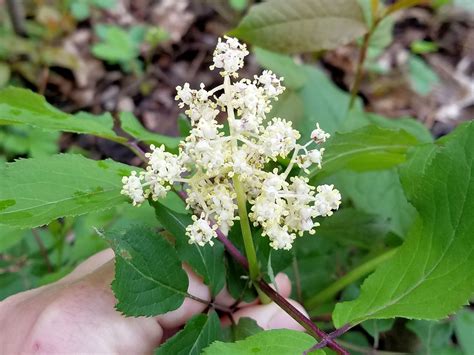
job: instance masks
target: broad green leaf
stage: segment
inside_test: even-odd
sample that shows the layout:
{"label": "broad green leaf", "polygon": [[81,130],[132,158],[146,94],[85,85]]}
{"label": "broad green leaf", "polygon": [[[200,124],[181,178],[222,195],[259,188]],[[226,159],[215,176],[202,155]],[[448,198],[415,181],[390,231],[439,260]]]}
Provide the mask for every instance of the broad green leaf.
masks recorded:
{"label": "broad green leaf", "polygon": [[178,354],[187,355],[197,355],[201,354],[202,350],[207,347],[213,342],[221,338],[221,332],[222,332],[219,318],[215,312],[211,312],[209,315],[201,314],[195,316],[188,321],[183,330],[179,331],[176,335],[169,339],[155,351],[155,355],[174,355]]}
{"label": "broad green leaf", "polygon": [[117,136],[112,129],[113,125],[112,117],[108,114],[98,116],[82,113],[75,116],[62,112],[46,102],[44,97],[29,90],[11,87],[0,90],[0,125],[19,124],[24,124],[49,130],[56,130],[75,133],[90,134],[118,142],[126,142],[125,138]]}
{"label": "broad green leaf", "polygon": [[353,113],[361,111],[361,104],[358,98],[355,108],[348,116],[347,108],[350,100],[348,93],[338,88],[320,69],[307,65],[298,65],[288,56],[275,53],[260,48],[256,48],[255,52],[259,63],[266,68],[285,78],[283,84],[287,89],[279,101],[273,103],[274,108],[268,117],[280,117],[292,121],[302,135],[301,142],[306,143],[310,138],[311,131],[315,128],[317,122],[326,131],[332,134],[338,130],[346,119],[350,118]]}
{"label": "broad green leaf", "polygon": [[129,316],[156,316],[177,309],[183,302],[187,295],[188,279],[175,250],[165,238],[152,232],[151,229],[137,225],[124,230],[106,233],[105,237],[110,243],[116,255],[115,264],[115,278],[111,285],[118,302],[116,308],[123,313]]}
{"label": "broad green leaf", "polygon": [[231,31],[231,35],[239,37],[250,43],[267,49],[289,53],[307,52],[328,49],[332,49],[350,42],[367,32],[361,8],[356,0],[274,0],[252,6],[237,28]]}
{"label": "broad green leaf", "polygon": [[426,143],[433,142],[433,137],[430,131],[420,122],[414,118],[408,117],[392,118],[388,118],[375,114],[367,112],[359,112],[351,116],[345,121],[339,132],[343,133],[355,130],[358,128],[364,127],[372,124],[377,125],[383,128],[396,129],[404,130],[418,139],[419,143]]}
{"label": "broad green leaf", "polygon": [[403,238],[405,236],[412,224],[416,215],[416,210],[408,202],[400,182],[398,174],[394,168],[389,170],[384,170],[360,173],[349,171],[342,171],[328,178],[327,181],[334,185],[340,190],[344,200],[349,200],[351,205],[355,206],[359,210],[372,215],[376,216],[384,222],[388,224],[388,229],[392,232]]}
{"label": "broad green leaf", "polygon": [[[282,329],[277,330],[271,330],[258,333],[243,340],[232,343],[215,342],[203,351],[203,355],[246,355],[252,353],[257,353],[260,355],[289,355],[300,354],[314,346],[316,340],[309,335],[305,333],[292,330]],[[325,354],[324,350],[318,350],[310,354]]]}
{"label": "broad green leaf", "polygon": [[317,228],[317,238],[322,238],[335,241],[344,246],[356,246],[359,248],[369,250],[378,244],[382,243],[382,238],[388,233],[388,223],[376,215],[367,213],[363,211],[347,207],[336,212],[331,218],[323,219],[320,222],[321,226]]}
{"label": "broad green leaf", "polygon": [[189,239],[185,234],[187,226],[193,223],[190,215],[186,214],[180,214],[166,207],[157,201],[153,204],[157,218],[166,230],[170,232],[176,239],[176,249],[181,260],[189,264],[197,274],[203,277],[204,281],[210,288],[213,295],[215,295],[224,287],[225,281],[224,252],[224,247],[220,242],[216,242],[213,246],[207,245],[202,247],[195,244],[189,244]]}
{"label": "broad green leaf", "polygon": [[26,235],[25,231],[14,227],[4,226],[6,225],[0,225],[0,253],[4,252],[16,244],[18,244]]}
{"label": "broad green leaf", "polygon": [[27,155],[34,158],[39,157],[49,156],[58,152],[58,143],[60,132],[48,131],[38,128],[30,126],[16,126],[4,126],[0,127],[0,146],[10,158],[19,155]]}
{"label": "broad green leaf", "polygon": [[403,130],[383,128],[375,125],[370,125],[353,131],[345,133],[337,133],[329,139],[325,146],[325,150],[323,158],[323,168],[320,170],[315,168],[310,172],[310,177],[319,176],[328,176],[343,169],[348,169],[358,171],[377,170],[386,169],[399,164],[405,161],[407,150],[411,147],[415,146],[418,142],[416,138]]}
{"label": "broad green leaf", "polygon": [[391,259],[376,270],[363,284],[360,297],[355,301],[338,304],[333,314],[334,323],[338,327],[346,323],[356,324],[367,319],[379,319],[399,317],[434,320],[442,318],[455,311],[468,302],[474,291],[474,245],[472,238],[474,207],[474,154],[471,148],[474,143],[474,123],[470,122],[459,127],[448,136],[436,142],[436,146],[421,147],[413,151],[413,157],[401,169],[401,179],[409,200],[418,211],[419,216],[408,234],[405,242]]}
{"label": "broad green leaf", "polygon": [[464,308],[457,313],[455,319],[454,323],[456,338],[458,342],[463,350],[465,354],[474,354],[474,336],[473,338],[474,330],[474,311],[468,308]]}
{"label": "broad green leaf", "polygon": [[169,151],[177,153],[179,144],[181,139],[180,138],[172,137],[167,136],[151,132],[144,128],[135,116],[130,112],[122,112],[120,115],[121,128],[132,136],[138,141],[142,141],[148,144],[153,144],[157,146],[165,145]]}
{"label": "broad green leaf", "polygon": [[448,321],[441,321],[437,322],[433,321],[413,320],[406,324],[406,327],[417,335],[420,341],[421,345],[420,353],[425,354],[446,354],[443,350],[452,343],[450,340],[453,333],[453,323]]}
{"label": "broad green leaf", "polygon": [[0,169],[0,224],[4,224],[24,228],[34,227],[46,224],[55,219],[66,216],[73,216],[110,208],[128,200],[120,194],[122,186],[121,177],[130,173],[131,167],[111,160],[97,161],[91,160],[79,155],[61,154],[50,157],[20,160],[13,163],[4,164]]}

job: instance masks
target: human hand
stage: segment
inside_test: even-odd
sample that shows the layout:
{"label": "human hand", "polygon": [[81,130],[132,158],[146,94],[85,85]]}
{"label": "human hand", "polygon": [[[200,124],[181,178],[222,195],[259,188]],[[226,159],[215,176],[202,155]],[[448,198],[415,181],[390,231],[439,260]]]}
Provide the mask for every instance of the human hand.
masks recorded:
{"label": "human hand", "polygon": [[[194,315],[204,311],[208,305],[187,298],[177,310],[152,318],[141,317],[137,318],[126,317],[114,309],[116,301],[111,289],[110,284],[114,276],[113,251],[106,250],[93,256],[81,264],[71,273],[55,283],[12,296],[0,303],[0,354],[41,353],[55,354],[60,353],[109,353],[140,354],[149,353]],[[261,305],[254,303],[240,305],[233,315],[234,320],[244,317],[254,318],[263,329],[282,328],[304,330],[301,326],[275,304]],[[210,290],[185,264],[184,266],[189,278],[188,292],[204,300],[211,300]],[[275,278],[281,296],[289,297],[292,285],[286,275],[280,274]],[[216,297],[215,304],[228,306],[235,302],[225,289]],[[289,301],[304,313],[303,307],[296,302]]]}

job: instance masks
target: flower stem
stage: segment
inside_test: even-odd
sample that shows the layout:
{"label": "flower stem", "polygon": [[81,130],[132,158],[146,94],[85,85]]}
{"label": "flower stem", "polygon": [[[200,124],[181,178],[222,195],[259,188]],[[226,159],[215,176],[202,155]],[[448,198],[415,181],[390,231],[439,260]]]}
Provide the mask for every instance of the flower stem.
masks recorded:
{"label": "flower stem", "polygon": [[247,204],[246,196],[241,183],[239,175],[235,174],[233,178],[234,189],[235,189],[237,196],[237,202],[244,245],[248,263],[250,278],[256,289],[262,303],[270,303],[271,301],[260,289],[258,282],[261,277],[257,257],[256,251],[254,246],[250,224],[248,217],[247,209],[246,202]]}
{"label": "flower stem", "polygon": [[305,304],[311,314],[311,310],[331,299],[333,297],[339,292],[352,283],[371,272],[379,265],[392,257],[397,252],[397,248],[391,249],[360,265],[347,274],[330,285],[308,300]]}

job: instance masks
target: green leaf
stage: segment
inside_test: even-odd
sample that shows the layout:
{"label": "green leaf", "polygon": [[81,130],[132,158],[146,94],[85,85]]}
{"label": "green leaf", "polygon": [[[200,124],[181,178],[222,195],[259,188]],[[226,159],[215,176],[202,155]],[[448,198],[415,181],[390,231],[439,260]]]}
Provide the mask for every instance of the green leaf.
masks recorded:
{"label": "green leaf", "polygon": [[96,116],[85,113],[80,113],[75,116],[62,112],[46,102],[44,97],[29,90],[11,87],[0,90],[0,125],[19,124],[24,124],[37,127],[44,129],[86,134],[90,134],[118,142],[126,142],[125,138],[117,136],[112,129],[113,125],[113,120],[109,113],[101,116]]}
{"label": "green leaf", "polygon": [[90,14],[90,10],[89,6],[90,6],[88,2],[83,0],[84,1],[72,1],[70,5],[70,9],[71,13],[75,19],[81,21],[86,19],[89,18]]}
{"label": "green leaf", "polygon": [[398,172],[394,169],[377,171],[360,173],[349,171],[343,171],[327,179],[339,189],[344,199],[349,199],[352,205],[361,211],[376,216],[387,223],[390,231],[403,238],[405,236],[412,224],[416,215],[416,210],[408,202],[400,182]]}
{"label": "green leaf", "polygon": [[401,169],[401,179],[409,200],[418,211],[420,216],[410,231],[405,242],[391,259],[376,270],[363,284],[360,297],[355,301],[338,304],[332,316],[337,327],[347,323],[355,324],[368,319],[379,319],[400,317],[433,320],[442,318],[455,311],[468,302],[474,290],[474,267],[472,233],[474,226],[474,180],[473,176],[474,164],[474,155],[471,148],[474,143],[474,123],[470,122],[459,127],[448,136],[438,141],[435,146],[427,145],[414,150],[412,158]]}
{"label": "green leaf", "polygon": [[281,52],[292,53],[316,51],[326,49],[332,49],[350,42],[367,32],[361,8],[356,0],[294,0],[290,2],[286,0],[275,0],[252,6],[237,28],[229,34],[239,37],[252,44],[268,49]]}
{"label": "green leaf", "polygon": [[197,355],[201,354],[201,351],[215,341],[221,339],[221,328],[219,318],[215,312],[211,312],[209,315],[201,314],[195,316],[188,321],[183,330],[179,331],[176,335],[169,339],[155,351],[155,355],[177,355],[175,354]]}
{"label": "green leaf", "polygon": [[11,74],[10,66],[6,63],[2,62],[0,62],[0,88],[2,88],[7,85],[10,80]]}
{"label": "green leaf", "polygon": [[380,320],[375,319],[371,320],[368,320],[362,323],[361,325],[364,330],[366,330],[374,339],[374,343],[378,343],[379,338],[379,334],[391,330],[395,322],[395,319],[382,319]]}
{"label": "green leaf", "polygon": [[181,260],[189,264],[197,274],[204,278],[204,284],[208,284],[214,296],[224,287],[225,283],[224,252],[224,247],[220,242],[216,242],[213,246],[208,245],[201,247],[195,244],[189,244],[189,239],[185,234],[187,226],[193,223],[190,215],[186,214],[180,214],[166,207],[158,202],[154,202],[156,216],[165,229],[171,233],[176,239],[176,249]]}
{"label": "green leaf", "polygon": [[338,211],[330,218],[321,220],[321,224],[317,231],[317,238],[322,238],[335,241],[344,246],[356,246],[361,249],[369,250],[382,241],[382,238],[388,233],[388,223],[376,215],[367,213],[353,208],[345,208]]}
{"label": "green leaf", "polygon": [[464,308],[457,313],[454,323],[456,338],[458,342],[463,350],[465,354],[474,354],[474,339],[472,335],[474,334],[474,312],[468,308]]}
{"label": "green leaf", "polygon": [[410,44],[410,48],[413,53],[417,54],[421,54],[437,52],[439,48],[437,44],[435,42],[429,41],[419,40],[415,40]]}
{"label": "green leaf", "polygon": [[447,321],[433,322],[435,321],[412,320],[406,324],[406,327],[417,335],[422,345],[421,354],[444,354],[443,349],[451,344],[450,338],[451,339],[453,332],[453,324]]}
{"label": "green leaf", "polygon": [[423,96],[427,95],[434,89],[435,85],[440,84],[440,79],[436,73],[419,57],[414,55],[411,55],[408,61],[409,77],[411,86],[414,91],[419,94]]}
{"label": "green leaf", "polygon": [[337,133],[329,139],[325,146],[325,150],[323,158],[323,168],[320,170],[316,168],[311,171],[310,177],[318,176],[318,178],[330,175],[342,169],[349,169],[357,171],[377,170],[386,169],[399,164],[405,161],[407,150],[418,143],[416,138],[403,130],[395,129],[387,129],[374,125],[370,125],[350,132],[344,133]]}
{"label": "green leaf", "polygon": [[182,113],[178,115],[178,129],[181,136],[185,137],[189,135],[191,131],[192,127],[190,120]]}
{"label": "green leaf", "polygon": [[111,160],[97,161],[91,160],[79,155],[63,154],[45,158],[38,158],[21,160],[3,165],[0,170],[0,223],[23,228],[29,228],[47,224],[55,219],[66,216],[73,216],[110,208],[128,200],[120,194],[122,186],[121,177],[130,173],[131,167]]}
{"label": "green leaf", "polygon": [[[215,342],[210,346],[204,350],[203,355],[246,355],[252,353],[257,353],[260,355],[289,355],[300,354],[311,347],[316,343],[315,339],[305,333],[292,330],[282,329],[277,330],[271,330],[258,333],[243,340],[232,343]],[[310,354],[325,354],[324,350],[318,350]]]}
{"label": "green leaf", "polygon": [[139,53],[138,44],[134,40],[132,31],[127,31],[116,25],[108,25],[100,24],[95,27],[96,32],[103,42],[97,43],[92,46],[92,52],[97,58],[105,60],[112,63],[129,62],[137,57]]}
{"label": "green leaf", "polygon": [[124,230],[108,233],[104,236],[110,243],[116,255],[115,268],[115,278],[111,285],[118,302],[115,308],[128,316],[154,316],[174,310],[180,307],[187,295],[188,279],[175,250],[162,236],[157,235],[148,228],[137,225]]}
{"label": "green leaf", "polygon": [[135,116],[130,112],[122,112],[120,115],[121,128],[132,136],[136,139],[144,142],[148,144],[153,144],[157,146],[165,145],[168,150],[177,154],[179,145],[181,138],[170,137],[155,133],[151,132],[144,128]]}
{"label": "green leaf", "polygon": [[6,225],[0,225],[0,253],[4,252],[15,245],[19,243],[26,235],[25,230],[21,230],[17,228],[5,226]]}
{"label": "green leaf", "polygon": [[239,319],[237,324],[233,324],[224,330],[228,331],[227,337],[229,342],[233,342],[245,339],[250,336],[254,335],[263,331],[263,330],[257,323],[254,319],[245,317]]}
{"label": "green leaf", "polygon": [[229,0],[229,3],[232,8],[237,11],[241,11],[245,10],[248,5],[248,0]]}
{"label": "green leaf", "polygon": [[[285,78],[283,84],[288,88],[279,101],[273,103],[273,109],[268,117],[281,117],[294,122],[295,128],[299,130],[302,135],[301,142],[306,143],[310,138],[311,132],[318,122],[324,130],[332,134],[338,130],[346,119],[352,116],[352,110],[348,117],[347,109],[350,99],[348,93],[338,88],[321,70],[308,65],[298,65],[288,56],[275,53],[260,48],[256,48],[255,52],[259,63],[264,67]],[[361,104],[358,98],[354,112],[361,111]]]}

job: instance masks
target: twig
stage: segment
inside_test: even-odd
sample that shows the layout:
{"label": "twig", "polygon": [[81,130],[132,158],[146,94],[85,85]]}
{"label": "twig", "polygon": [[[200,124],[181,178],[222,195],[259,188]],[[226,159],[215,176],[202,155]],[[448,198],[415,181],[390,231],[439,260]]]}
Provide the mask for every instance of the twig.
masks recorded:
{"label": "twig", "polygon": [[31,229],[32,233],[38,245],[40,253],[42,256],[44,260],[48,270],[50,273],[54,270],[48,256],[48,253],[41,238],[41,237],[36,229]]}
{"label": "twig", "polygon": [[127,141],[127,142],[123,144],[126,146],[136,155],[144,162],[148,161],[147,160],[145,153],[140,147],[136,141]]}
{"label": "twig", "polygon": [[360,50],[354,83],[351,89],[350,94],[351,95],[348,110],[350,112],[354,106],[357,95],[359,91],[363,76],[364,72],[364,65],[371,37],[379,24],[383,18],[378,18],[373,21],[372,25],[368,31],[363,38],[363,42]]}
{"label": "twig", "polygon": [[21,0],[7,0],[6,2],[9,16],[14,30],[17,35],[24,37],[27,35],[25,23],[25,15],[23,1]]}

